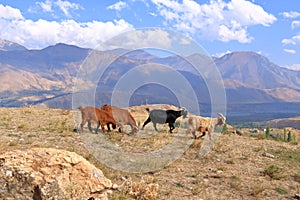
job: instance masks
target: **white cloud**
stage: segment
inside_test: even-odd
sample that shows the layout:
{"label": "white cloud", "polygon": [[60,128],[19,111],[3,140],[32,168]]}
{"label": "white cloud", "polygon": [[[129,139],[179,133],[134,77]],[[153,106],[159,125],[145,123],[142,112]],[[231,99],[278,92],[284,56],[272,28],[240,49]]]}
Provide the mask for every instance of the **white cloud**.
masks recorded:
{"label": "white cloud", "polygon": [[300,71],[300,64],[295,64],[290,66],[286,66],[284,67],[292,70]]}
{"label": "white cloud", "polygon": [[233,53],[229,50],[228,50],[225,52],[217,53],[212,56],[217,57],[219,58],[227,54]]}
{"label": "white cloud", "polygon": [[79,5],[81,4],[73,3],[72,3],[68,1],[57,0],[54,4],[58,6],[61,11],[66,15],[64,16],[71,17],[71,15],[69,11],[70,10],[75,10],[84,9]]}
{"label": "white cloud", "polygon": [[294,21],[293,21],[291,25],[292,29],[294,29],[300,27],[300,21],[296,20]]}
{"label": "white cloud", "polygon": [[300,44],[300,33],[297,35],[296,35],[289,39],[283,39],[282,42],[283,45],[288,45],[289,44],[293,45]]}
{"label": "white cloud", "polygon": [[229,27],[224,25],[220,25],[219,30],[219,39],[224,42],[227,42],[232,40],[236,40],[242,43],[247,43],[251,42],[252,38],[248,36],[246,30],[240,26],[241,25],[234,21],[232,21],[232,25]]}
{"label": "white cloud", "polygon": [[44,2],[36,2],[36,4],[40,6],[44,12],[53,12],[52,7],[52,1],[51,0],[47,0]]}
{"label": "white cloud", "polygon": [[[149,47],[150,48],[154,47],[163,49],[167,49],[171,48],[173,40],[175,40],[176,39],[172,38],[169,32],[159,29],[149,29],[151,30],[145,29],[146,30],[142,29],[141,30],[137,30],[126,32],[125,34],[121,34],[117,37],[110,40],[98,48],[100,50],[104,50],[111,49],[120,48],[120,46],[125,49],[137,49],[141,47],[145,48]],[[178,40],[175,41],[178,42]]]}
{"label": "white cloud", "polygon": [[300,13],[295,11],[289,11],[291,12],[286,12],[280,13],[283,17],[288,18],[296,18],[300,16]]}
{"label": "white cloud", "polygon": [[296,50],[292,49],[283,49],[284,51],[291,54],[295,54],[296,52]]}
{"label": "white cloud", "polygon": [[132,30],[134,27],[123,19],[105,22],[97,21],[79,23],[73,20],[65,20],[60,22],[54,21],[48,21],[41,19],[36,21],[25,19],[22,16],[20,10],[9,7],[8,6],[4,7],[0,5],[1,12],[0,16],[4,16],[0,21],[0,38],[16,42],[30,49],[43,48],[60,42],[75,45],[82,47],[95,48],[102,42],[125,31]]}
{"label": "white cloud", "polygon": [[265,12],[261,6],[254,4],[248,1],[242,0],[231,0],[231,1],[227,3],[227,5],[228,11],[224,10],[228,18],[229,17],[235,19],[243,26],[253,25],[257,25],[270,26],[276,19],[273,15],[266,12]]}
{"label": "white cloud", "polygon": [[246,43],[251,42],[253,38],[248,35],[247,28],[249,26],[257,25],[270,26],[276,19],[273,15],[268,13],[260,6],[245,0],[232,0],[228,2],[221,0],[212,0],[207,4],[200,4],[192,0],[183,0],[182,3],[176,0],[151,0],[156,6],[160,15],[165,18],[168,25],[174,27],[180,31],[187,32],[191,34],[199,33],[201,37],[205,39],[227,41],[236,40],[242,43]]}
{"label": "white cloud", "polygon": [[[50,13],[54,15],[55,11],[54,9],[56,8],[63,12],[64,16],[69,17],[67,18],[72,18],[71,12],[74,11],[81,9],[83,9],[83,8],[80,4],[74,3],[72,3],[68,1],[57,0],[55,1],[51,0],[47,0],[43,2],[36,2],[36,6],[37,4],[42,10],[44,12]],[[32,9],[33,8],[29,9],[32,10]]]}
{"label": "white cloud", "polygon": [[24,19],[24,18],[21,13],[19,9],[16,9],[9,6],[5,6],[1,4],[0,5],[0,20],[1,18],[7,20],[13,19],[11,20],[16,20],[20,19],[20,20]]}
{"label": "white cloud", "polygon": [[159,16],[157,14],[153,12],[149,12],[149,15],[154,16],[154,17]]}
{"label": "white cloud", "polygon": [[116,10],[116,11],[120,11],[125,8],[129,6],[128,5],[126,2],[120,1],[107,7],[107,9]]}

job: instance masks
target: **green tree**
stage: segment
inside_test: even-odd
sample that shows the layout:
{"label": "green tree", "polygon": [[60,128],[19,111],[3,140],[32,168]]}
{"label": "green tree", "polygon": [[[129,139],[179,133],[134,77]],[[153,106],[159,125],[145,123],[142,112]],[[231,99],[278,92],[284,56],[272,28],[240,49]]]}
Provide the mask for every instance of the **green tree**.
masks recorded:
{"label": "green tree", "polygon": [[223,126],[221,133],[224,134],[226,134],[228,129],[227,126],[226,122]]}
{"label": "green tree", "polygon": [[291,131],[289,131],[288,134],[287,142],[290,142],[291,140]]}
{"label": "green tree", "polygon": [[270,136],[270,127],[267,127],[266,132],[266,138],[269,138]]}

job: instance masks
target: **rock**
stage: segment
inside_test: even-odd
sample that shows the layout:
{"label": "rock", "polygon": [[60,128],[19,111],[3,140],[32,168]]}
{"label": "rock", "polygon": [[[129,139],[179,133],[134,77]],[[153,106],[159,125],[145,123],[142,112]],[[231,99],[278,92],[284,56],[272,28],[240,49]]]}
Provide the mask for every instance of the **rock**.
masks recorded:
{"label": "rock", "polygon": [[12,177],[13,173],[12,175],[12,171],[9,170],[8,169],[5,173],[7,177]]}
{"label": "rock", "polygon": [[275,158],[277,157],[269,153],[265,152],[262,154],[262,155],[269,158]]}
{"label": "rock", "polygon": [[0,155],[0,199],[83,199],[87,199],[91,198],[103,200],[108,199],[108,194],[111,194],[112,182],[104,176],[102,171],[91,164],[82,157],[73,152],[62,150],[46,148],[32,148],[34,149],[10,151]]}
{"label": "rock", "polygon": [[117,184],[113,184],[112,187],[112,189],[116,190],[120,188],[119,187]]}
{"label": "rock", "polygon": [[300,194],[294,194],[296,195],[292,198],[299,200],[300,200]]}

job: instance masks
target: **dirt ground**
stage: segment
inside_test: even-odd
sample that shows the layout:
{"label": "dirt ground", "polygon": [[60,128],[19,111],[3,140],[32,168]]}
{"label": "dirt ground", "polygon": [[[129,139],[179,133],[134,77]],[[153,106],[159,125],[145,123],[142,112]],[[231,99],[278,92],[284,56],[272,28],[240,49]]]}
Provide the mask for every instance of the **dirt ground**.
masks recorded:
{"label": "dirt ground", "polygon": [[[188,135],[181,134],[182,140],[190,143],[182,155],[167,165],[160,165],[156,170],[147,172],[133,172],[115,169],[102,162],[87,144],[86,138],[92,137],[94,144],[103,133],[98,135],[90,133],[85,128],[85,132],[80,134],[76,132],[78,121],[76,117],[78,113],[67,110],[55,109],[21,108],[0,108],[0,154],[6,151],[19,149],[19,150],[37,147],[48,147],[67,150],[79,154],[103,171],[104,175],[119,187],[113,191],[110,199],[213,199],[299,199],[300,187],[300,153],[299,142],[290,143],[266,139],[262,136],[254,136],[243,130],[243,136],[221,134],[209,153],[203,157],[199,155],[200,150],[204,143],[204,139],[194,140]],[[105,137],[110,143],[126,152],[146,154],[153,151],[158,151],[174,141],[180,128],[175,128],[175,134],[169,134],[167,126],[158,126],[159,132],[151,135],[146,133],[152,132],[152,125],[148,124],[145,132],[134,136],[115,132],[105,133]],[[140,125],[147,116],[143,109],[134,108],[130,110]],[[300,136],[299,131],[292,130],[298,142]]]}

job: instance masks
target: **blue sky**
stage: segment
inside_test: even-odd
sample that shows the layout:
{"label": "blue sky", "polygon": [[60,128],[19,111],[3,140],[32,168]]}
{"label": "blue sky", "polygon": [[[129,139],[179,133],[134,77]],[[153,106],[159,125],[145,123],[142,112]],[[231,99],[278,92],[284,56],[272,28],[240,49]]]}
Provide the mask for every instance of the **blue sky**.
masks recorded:
{"label": "blue sky", "polygon": [[61,42],[84,47],[95,48],[98,44],[107,40],[112,37],[127,31],[149,27],[157,27],[169,29],[192,38],[212,56],[220,56],[225,53],[237,51],[254,51],[267,57],[273,62],[281,66],[300,70],[300,8],[298,0],[271,1],[267,0],[213,0],[209,1],[203,0],[199,1],[185,0],[138,0],[120,1],[78,0],[74,1],[48,0],[35,1],[31,0],[22,1],[18,0],[0,0],[0,38],[21,44],[30,49],[40,49]]}

